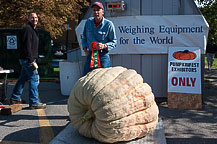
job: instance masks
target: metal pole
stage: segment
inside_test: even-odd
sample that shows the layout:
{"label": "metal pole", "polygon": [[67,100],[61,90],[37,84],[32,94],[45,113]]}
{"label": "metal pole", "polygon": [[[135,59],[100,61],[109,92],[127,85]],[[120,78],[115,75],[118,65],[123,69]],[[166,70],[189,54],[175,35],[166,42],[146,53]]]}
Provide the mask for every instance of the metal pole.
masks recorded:
{"label": "metal pole", "polygon": [[68,52],[68,34],[69,28],[69,24],[67,24],[66,39],[66,52]]}

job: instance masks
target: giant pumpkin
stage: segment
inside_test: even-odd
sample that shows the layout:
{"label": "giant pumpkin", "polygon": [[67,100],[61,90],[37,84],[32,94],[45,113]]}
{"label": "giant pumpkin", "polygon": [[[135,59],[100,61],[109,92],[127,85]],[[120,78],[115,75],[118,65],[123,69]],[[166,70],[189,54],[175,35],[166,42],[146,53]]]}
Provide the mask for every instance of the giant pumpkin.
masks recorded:
{"label": "giant pumpkin", "polygon": [[152,92],[151,88],[148,84],[143,82],[141,75],[137,74],[135,70],[123,68],[124,67],[113,67],[109,68],[102,68],[96,69],[89,73],[85,76],[79,79],[75,84],[71,92],[70,96],[68,100],[68,106],[69,116],[72,123],[75,129],[82,135],[90,138],[94,138],[101,142],[112,143],[122,141],[129,141],[133,139],[143,137],[152,132],[155,128],[158,122],[158,108],[154,100],[154,96]]}

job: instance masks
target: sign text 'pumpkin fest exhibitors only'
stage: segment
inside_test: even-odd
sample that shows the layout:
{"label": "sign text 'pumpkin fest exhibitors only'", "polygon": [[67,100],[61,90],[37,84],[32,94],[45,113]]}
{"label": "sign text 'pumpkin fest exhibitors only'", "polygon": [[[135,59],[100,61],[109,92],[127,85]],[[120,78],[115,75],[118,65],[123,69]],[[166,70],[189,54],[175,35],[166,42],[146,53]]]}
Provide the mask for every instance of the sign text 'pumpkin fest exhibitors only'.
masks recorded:
{"label": "sign text 'pumpkin fest exhibitors only'", "polygon": [[[205,53],[204,48],[206,45],[206,40],[208,35],[208,31],[209,27],[203,16],[199,15],[180,15],[176,16],[133,16],[111,17],[107,18],[112,21],[114,24],[117,37],[117,48],[111,50],[109,54],[168,54],[168,47],[175,47],[179,46],[186,47],[199,47],[201,50],[202,55]],[[81,39],[83,30],[86,20],[82,20],[76,30],[77,37],[81,48]]]}
{"label": "sign text 'pumpkin fest exhibitors only'", "polygon": [[201,56],[200,49],[197,47],[171,47],[169,48],[168,59],[168,107],[170,108],[191,109],[201,109],[202,107],[201,86]]}
{"label": "sign text 'pumpkin fest exhibitors only'", "polygon": [[168,61],[168,92],[188,93],[197,94],[201,94],[201,72],[200,53],[200,49],[197,47],[171,47],[169,48]]}

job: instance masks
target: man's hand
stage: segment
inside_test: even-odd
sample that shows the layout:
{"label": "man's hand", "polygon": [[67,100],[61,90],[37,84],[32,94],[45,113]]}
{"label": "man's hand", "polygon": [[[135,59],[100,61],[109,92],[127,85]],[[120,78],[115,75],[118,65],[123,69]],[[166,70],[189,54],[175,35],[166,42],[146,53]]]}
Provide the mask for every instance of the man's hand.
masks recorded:
{"label": "man's hand", "polygon": [[82,49],[84,50],[86,56],[90,55],[89,54],[89,50],[88,52],[87,48]]}
{"label": "man's hand", "polygon": [[40,58],[38,58],[36,62],[39,63],[40,63]]}
{"label": "man's hand", "polygon": [[97,51],[98,50],[101,50],[107,48],[107,45],[102,43],[98,43],[96,46]]}

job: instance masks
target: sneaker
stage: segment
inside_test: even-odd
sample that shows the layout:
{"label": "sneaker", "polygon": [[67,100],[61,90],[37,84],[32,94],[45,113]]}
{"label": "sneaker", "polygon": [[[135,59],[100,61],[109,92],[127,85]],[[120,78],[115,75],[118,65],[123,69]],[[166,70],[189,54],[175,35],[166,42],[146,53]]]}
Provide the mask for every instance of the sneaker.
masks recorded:
{"label": "sneaker", "polygon": [[35,104],[28,107],[31,109],[45,109],[46,108],[46,104],[42,103],[37,103],[39,104]]}
{"label": "sneaker", "polygon": [[18,104],[22,104],[22,101],[20,100],[10,100],[9,105]]}

